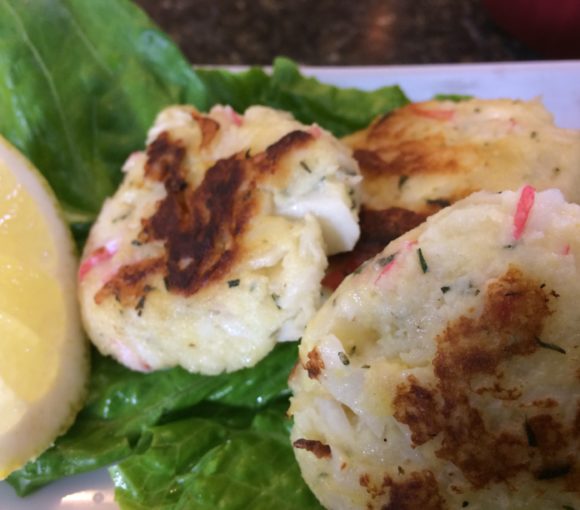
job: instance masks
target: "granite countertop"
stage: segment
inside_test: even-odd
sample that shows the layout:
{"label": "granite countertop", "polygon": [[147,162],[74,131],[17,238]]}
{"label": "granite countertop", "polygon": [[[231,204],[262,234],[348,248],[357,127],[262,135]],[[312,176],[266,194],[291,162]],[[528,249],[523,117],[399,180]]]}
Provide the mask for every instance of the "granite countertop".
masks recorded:
{"label": "granite countertop", "polygon": [[228,65],[245,64],[270,64],[275,56],[285,55],[303,64],[314,65],[372,65],[537,60],[539,56],[500,30],[490,19],[479,0],[136,0],[180,46],[192,63]]}

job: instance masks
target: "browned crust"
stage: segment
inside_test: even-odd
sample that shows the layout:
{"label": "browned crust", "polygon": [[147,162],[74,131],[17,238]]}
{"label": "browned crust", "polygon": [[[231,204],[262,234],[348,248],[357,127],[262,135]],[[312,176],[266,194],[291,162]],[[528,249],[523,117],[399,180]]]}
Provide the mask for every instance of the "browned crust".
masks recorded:
{"label": "browned crust", "polygon": [[429,421],[424,418],[427,416],[434,416],[439,412],[440,404],[437,400],[436,393],[420,385],[416,377],[409,375],[407,384],[402,385],[397,388],[397,394],[393,401],[393,405],[395,410],[394,416],[399,422],[407,424],[412,432],[412,440],[415,445],[420,445],[425,443],[434,437],[442,430],[436,420]]}
{"label": "browned crust", "polygon": [[307,354],[308,361],[306,363],[304,367],[308,374],[309,378],[313,379],[317,379],[320,375],[325,366],[319,351],[316,347]]}
{"label": "browned crust", "polygon": [[384,510],[443,510],[444,506],[444,502],[440,494],[437,482],[433,473],[427,470],[412,472],[400,482],[395,482],[388,477],[385,481],[385,485],[390,487],[389,503],[381,508]]}
{"label": "browned crust", "polygon": [[331,458],[332,454],[330,446],[321,442],[317,440],[311,440],[302,438],[293,442],[294,448],[300,449],[304,449],[314,454],[318,459],[327,458]]}
{"label": "browned crust", "polygon": [[[144,284],[155,272],[163,277],[167,291],[186,296],[190,296],[225,277],[243,256],[243,238],[250,220],[260,208],[259,184],[268,179],[287,179],[288,165],[282,165],[282,159],[294,150],[302,148],[314,138],[309,133],[294,130],[254,157],[240,154],[218,161],[207,170],[201,183],[195,189],[188,181],[188,169],[184,166],[185,149],[180,141],[171,139],[168,133],[163,133],[148,147],[145,177],[162,182],[166,191],[166,197],[158,202],[156,210],[151,217],[142,219],[142,230],[138,237],[139,243],[162,242],[166,253],[154,263],[142,262],[123,266],[118,272],[94,297],[100,304],[107,296],[114,295],[124,307],[134,305],[135,296],[140,299]],[[218,130],[209,120],[201,122],[204,140],[210,140]]]}
{"label": "browned crust", "polygon": [[163,271],[166,262],[161,258],[147,259],[131,265],[123,266],[117,273],[114,278],[110,279],[95,295],[94,299],[96,304],[101,304],[105,298],[112,296],[120,303],[129,307],[137,307],[146,294],[151,291],[151,287],[147,283],[151,275]]}
{"label": "browned crust", "polygon": [[329,265],[323,283],[327,288],[335,289],[345,277],[351,273],[365,261],[381,252],[389,243],[420,224],[426,219],[427,215],[418,213],[408,209],[393,207],[382,210],[374,210],[362,206],[360,213],[360,223],[361,235],[357,243],[352,251],[335,255],[329,258]]}
{"label": "browned crust", "polygon": [[[345,142],[353,148],[353,153],[360,165],[364,178],[399,176],[408,176],[437,173],[451,175],[464,171],[462,161],[465,154],[472,153],[475,149],[469,145],[449,144],[442,133],[446,122],[435,121],[417,113],[428,111],[433,107],[424,105],[426,109],[418,108],[418,104],[410,104],[375,120],[367,129],[345,138]],[[419,134],[413,130],[417,124],[429,126],[425,131]]]}
{"label": "browned crust", "polygon": [[462,317],[448,324],[437,338],[437,352],[433,363],[437,384],[421,385],[417,378],[409,378],[406,383],[399,385],[393,402],[396,419],[410,427],[414,446],[418,446],[437,437],[441,444],[436,456],[451,462],[459,468],[473,487],[482,488],[489,484],[508,480],[525,470],[538,479],[567,479],[577,471],[577,460],[568,454],[573,443],[574,425],[560,422],[557,406],[540,404],[537,409],[526,407],[527,417],[518,428],[509,423],[491,430],[478,409],[471,404],[470,396],[474,391],[475,380],[484,376],[495,378],[499,393],[506,398],[518,398],[517,392],[511,395],[502,387],[501,363],[503,370],[513,357],[529,355],[537,351],[545,319],[550,315],[549,295],[540,283],[524,276],[523,271],[511,266],[505,275],[488,284],[483,313],[477,318]]}
{"label": "browned crust", "polygon": [[185,155],[185,147],[179,142],[174,142],[170,140],[168,133],[162,132],[147,148],[147,160],[145,164],[144,173],[146,178],[162,182],[166,180],[177,171],[181,164]]}
{"label": "browned crust", "polygon": [[205,148],[209,146],[219,131],[220,127],[219,123],[210,117],[200,114],[196,112],[191,113],[193,119],[197,122],[200,128],[202,136],[201,141],[200,147]]}
{"label": "browned crust", "polygon": [[414,471],[397,480],[386,474],[378,483],[372,478],[370,473],[364,473],[359,476],[359,485],[365,489],[370,498],[367,504],[367,508],[372,509],[377,507],[375,500],[386,495],[388,489],[388,503],[381,506],[381,510],[415,510],[419,509],[432,510],[443,510],[444,506],[444,501],[440,494],[436,478],[430,470]]}

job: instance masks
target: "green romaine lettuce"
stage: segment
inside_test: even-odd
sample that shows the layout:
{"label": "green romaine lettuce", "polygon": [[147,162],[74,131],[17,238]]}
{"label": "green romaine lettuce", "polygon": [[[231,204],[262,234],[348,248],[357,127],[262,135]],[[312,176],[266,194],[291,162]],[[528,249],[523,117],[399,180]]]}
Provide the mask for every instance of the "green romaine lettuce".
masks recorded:
{"label": "green romaine lettuce", "polygon": [[[112,194],[121,179],[121,164],[132,151],[143,148],[146,132],[160,108],[175,103],[191,103],[203,111],[218,103],[228,103],[241,112],[252,104],[262,104],[288,110],[305,123],[316,122],[339,136],[366,126],[373,118],[408,102],[398,87],[386,87],[371,93],[329,86],[301,75],[296,65],[288,59],[276,59],[271,75],[258,67],[239,74],[213,69],[193,70],[172,42],[129,0],[0,0],[0,133],[25,153],[44,174],[64,207],[80,246],[104,199]],[[111,471],[121,507],[138,509],[247,508],[313,509],[320,507],[301,480],[288,438],[289,421],[285,417],[289,392],[285,381],[296,359],[296,346],[282,344],[254,368],[210,378],[175,369],[148,374],[135,373],[94,352],[90,395],[74,426],[50,450],[9,477],[9,482],[23,496],[58,478],[113,464]]]}

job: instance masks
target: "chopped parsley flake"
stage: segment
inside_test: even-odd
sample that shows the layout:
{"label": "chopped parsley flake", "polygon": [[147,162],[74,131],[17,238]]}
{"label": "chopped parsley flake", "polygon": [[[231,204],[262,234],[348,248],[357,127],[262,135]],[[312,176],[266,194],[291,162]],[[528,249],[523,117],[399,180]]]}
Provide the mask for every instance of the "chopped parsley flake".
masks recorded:
{"label": "chopped parsley flake", "polygon": [[229,288],[238,287],[240,284],[240,279],[232,279],[234,280],[229,280],[227,283]]}
{"label": "chopped parsley flake", "polygon": [[311,173],[312,173],[312,171],[305,161],[300,161],[300,165],[306,172]]}
{"label": "chopped parsley flake", "polygon": [[340,360],[343,365],[348,366],[350,363],[350,361],[348,357],[344,352],[340,351],[338,352],[338,356]]}
{"label": "chopped parsley flake", "polygon": [[536,337],[536,341],[540,347],[548,349],[553,350],[562,354],[566,354],[566,350],[556,344],[542,341],[540,338]]}
{"label": "chopped parsley flake", "polygon": [[395,253],[388,256],[384,257],[378,259],[377,262],[380,267],[384,267],[391,263],[395,258],[397,254],[398,253]]}
{"label": "chopped parsley flake", "polygon": [[447,293],[450,289],[450,287],[448,286],[444,286],[440,288],[440,289],[443,294]]}
{"label": "chopped parsley flake", "polygon": [[421,248],[418,248],[417,252],[418,254],[419,262],[423,273],[427,273],[429,269]]}
{"label": "chopped parsley flake", "polygon": [[279,303],[279,298],[281,297],[277,294],[272,292],[271,297],[275,304],[278,309],[281,309],[281,307]]}
{"label": "chopped parsley flake", "polygon": [[409,176],[405,175],[401,175],[399,178],[398,185],[398,189],[401,189],[406,182],[409,178]]}

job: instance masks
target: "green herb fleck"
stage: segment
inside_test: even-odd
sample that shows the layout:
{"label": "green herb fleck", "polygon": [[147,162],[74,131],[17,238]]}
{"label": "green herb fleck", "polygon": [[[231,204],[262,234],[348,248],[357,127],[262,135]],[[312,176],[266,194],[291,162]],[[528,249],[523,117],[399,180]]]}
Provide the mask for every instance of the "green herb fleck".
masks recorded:
{"label": "green herb fleck", "polygon": [[539,337],[535,337],[536,341],[540,347],[553,350],[562,354],[566,354],[566,350],[556,344],[542,341]]}
{"label": "green herb fleck", "polygon": [[384,267],[391,263],[395,258],[398,252],[394,253],[385,257],[382,257],[377,260],[377,264],[381,267]]}
{"label": "green herb fleck", "polygon": [[312,171],[305,161],[300,161],[300,164],[301,166],[306,172],[311,173],[312,173]]}
{"label": "green herb fleck", "polygon": [[530,135],[530,136],[532,139],[536,139],[538,135],[539,134],[535,131],[532,131]]}
{"label": "green herb fleck", "polygon": [[573,507],[569,505],[562,505],[562,509],[567,510],[575,510],[574,507]]}
{"label": "green herb fleck", "polygon": [[561,169],[558,167],[554,167],[553,172],[556,174],[560,173]]}
{"label": "green herb fleck", "polygon": [[467,501],[463,501],[462,506],[462,508],[465,508],[469,506],[469,502]]}
{"label": "green herb fleck", "polygon": [[406,175],[402,175],[399,177],[398,184],[398,189],[401,189],[405,183],[406,183],[409,178],[410,177]]}
{"label": "green herb fleck", "polygon": [[240,279],[232,279],[234,280],[229,280],[227,283],[229,288],[238,287],[240,284]]}
{"label": "green herb fleck", "polygon": [[425,259],[421,248],[418,248],[417,250],[419,261],[422,271],[424,274],[428,272],[429,268],[427,263]]}
{"label": "green herb fleck", "polygon": [[364,369],[369,369],[370,367],[370,365],[366,364],[364,365],[362,365],[361,368]]}
{"label": "green herb fleck", "polygon": [[272,292],[271,297],[275,304],[278,309],[281,309],[281,307],[279,303],[279,298],[281,297],[277,294]]}
{"label": "green herb fleck", "polygon": [[508,244],[501,247],[504,249],[514,249],[516,245],[514,244]]}
{"label": "green herb fleck", "polygon": [[338,352],[338,356],[340,360],[343,365],[348,366],[350,363],[350,361],[348,357],[344,352],[340,351]]}
{"label": "green herb fleck", "polygon": [[135,307],[138,316],[141,317],[145,304],[146,298],[146,294],[143,294],[138,301]]}
{"label": "green herb fleck", "polygon": [[399,466],[397,467],[399,475],[404,475],[405,473],[405,469],[404,471],[403,467]]}
{"label": "green herb fleck", "polygon": [[440,287],[442,288],[440,289],[443,294],[447,293],[450,289],[450,287],[448,286],[442,286],[444,287]]}
{"label": "green herb fleck", "polygon": [[142,242],[136,239],[135,239],[131,241],[131,245],[136,246],[137,246],[137,247],[142,245]]}
{"label": "green herb fleck", "polygon": [[114,224],[115,224],[128,218],[130,214],[130,211],[116,217],[112,219],[111,223]]}

